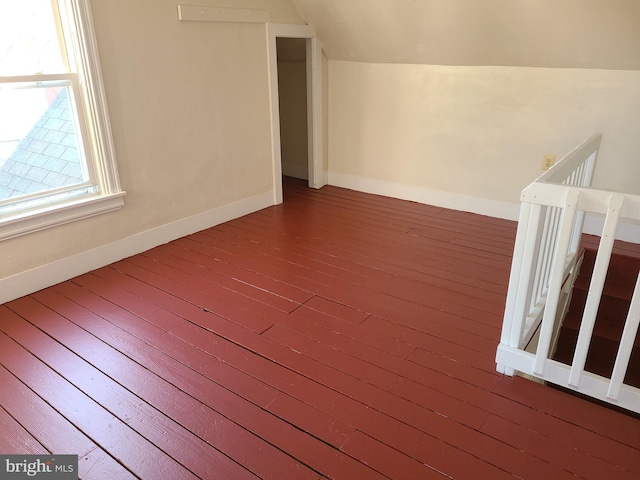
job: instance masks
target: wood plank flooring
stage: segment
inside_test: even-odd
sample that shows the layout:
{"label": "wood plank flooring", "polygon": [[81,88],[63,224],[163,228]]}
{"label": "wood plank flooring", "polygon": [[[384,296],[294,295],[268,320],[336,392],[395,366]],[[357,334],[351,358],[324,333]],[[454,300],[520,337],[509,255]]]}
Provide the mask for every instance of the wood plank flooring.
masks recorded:
{"label": "wood plank flooring", "polygon": [[286,180],[284,203],[175,241],[47,289],[0,306],[0,453],[78,453],[82,479],[448,479],[567,479],[640,479],[640,421],[535,383],[496,374],[494,364],[515,233],[515,223],[331,187],[310,191],[299,180]]}

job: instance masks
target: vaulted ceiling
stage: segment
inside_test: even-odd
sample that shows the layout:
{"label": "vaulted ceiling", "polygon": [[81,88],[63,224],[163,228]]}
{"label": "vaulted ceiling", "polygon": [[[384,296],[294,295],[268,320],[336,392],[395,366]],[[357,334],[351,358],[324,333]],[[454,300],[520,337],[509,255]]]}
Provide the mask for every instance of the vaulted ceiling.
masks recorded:
{"label": "vaulted ceiling", "polygon": [[441,65],[497,65],[617,69],[640,69],[640,0],[293,0],[303,18],[313,27],[330,59],[378,63],[419,63]]}

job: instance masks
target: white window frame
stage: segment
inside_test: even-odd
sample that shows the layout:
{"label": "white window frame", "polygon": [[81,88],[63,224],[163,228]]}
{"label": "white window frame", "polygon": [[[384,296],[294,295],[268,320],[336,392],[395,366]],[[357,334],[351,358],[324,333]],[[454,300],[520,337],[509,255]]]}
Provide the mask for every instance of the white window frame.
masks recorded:
{"label": "white window frame", "polygon": [[[123,206],[125,193],[120,186],[105,93],[103,84],[97,45],[91,14],[90,0],[57,0],[62,22],[66,23],[62,30],[67,54],[70,62],[77,66],[78,71],[64,76],[70,79],[83,139],[87,167],[91,173],[90,181],[95,187],[95,192],[68,198],[0,216],[0,240],[7,239],[92,216],[116,210]],[[46,81],[57,77],[54,75],[42,75],[42,80]],[[37,79],[37,75],[22,78],[26,80]],[[53,192],[45,192],[43,196],[49,195]]]}

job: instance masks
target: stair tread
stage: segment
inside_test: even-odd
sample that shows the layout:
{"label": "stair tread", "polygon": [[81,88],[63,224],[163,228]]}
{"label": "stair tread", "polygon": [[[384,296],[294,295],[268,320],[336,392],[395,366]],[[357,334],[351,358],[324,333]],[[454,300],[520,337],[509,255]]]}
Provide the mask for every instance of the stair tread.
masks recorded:
{"label": "stair tread", "polygon": [[[630,306],[630,300],[606,294],[602,295],[598,308],[597,317],[603,321],[620,325],[620,329],[625,322]],[[570,305],[569,312],[577,313],[579,320],[585,307],[587,298],[587,291],[579,288],[574,288]]]}
{"label": "stair tread", "polygon": [[[605,338],[612,341],[619,342],[621,338],[623,329],[623,324],[619,324],[605,321],[597,318],[594,327],[594,336]],[[563,327],[578,331],[581,323],[582,315],[583,314],[569,311],[567,314],[563,323]],[[634,345],[640,348],[640,330],[635,339]]]}
{"label": "stair tread", "polygon": [[[589,349],[585,366],[585,370],[610,379],[617,351],[617,342],[603,341],[598,337],[594,337]],[[554,360],[567,364],[572,364],[577,336],[577,331],[572,331],[564,330],[558,343],[557,349],[553,356]],[[625,378],[624,382],[629,385],[640,387],[640,346],[635,346],[633,350]]]}
{"label": "stair tread", "polygon": [[[589,371],[606,377],[610,377],[625,323],[637,277],[640,270],[640,245],[630,244],[616,241],[604,284],[603,293],[597,314],[585,369]],[[579,274],[575,282],[570,307],[563,321],[556,350],[553,358],[558,361],[569,364],[572,360],[596,257],[599,237],[584,238],[589,236],[583,236],[583,259]],[[640,330],[634,341],[634,347],[625,382],[640,387]]]}
{"label": "stair tread", "polygon": [[[606,280],[603,290],[603,296],[609,296],[623,300],[630,301],[633,295],[633,285],[617,282],[613,282]],[[591,279],[579,276],[574,285],[574,289],[579,290],[588,291],[590,284],[590,280]]]}
{"label": "stair tread", "polygon": [[[613,249],[613,254],[618,255],[626,256],[631,258],[640,260],[640,244],[620,241],[621,240],[616,240]],[[597,250],[600,242],[600,237],[595,235],[582,234],[581,244],[584,249]]]}
{"label": "stair tread", "polygon": [[[605,283],[605,288],[609,284],[623,295],[627,298],[631,298],[637,277],[640,272],[640,259],[636,257],[614,253],[611,257]],[[588,285],[594,268],[595,258],[597,251],[589,248],[585,248],[583,260],[579,276],[576,283],[579,283],[582,287],[585,283]]]}

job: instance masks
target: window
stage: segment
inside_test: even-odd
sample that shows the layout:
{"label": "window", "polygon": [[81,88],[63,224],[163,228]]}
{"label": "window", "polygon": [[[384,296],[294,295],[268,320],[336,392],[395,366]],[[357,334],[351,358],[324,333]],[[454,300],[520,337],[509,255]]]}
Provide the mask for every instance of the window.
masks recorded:
{"label": "window", "polygon": [[0,5],[0,239],[8,238],[122,207],[124,192],[120,190],[91,16],[89,0],[1,0]]}

